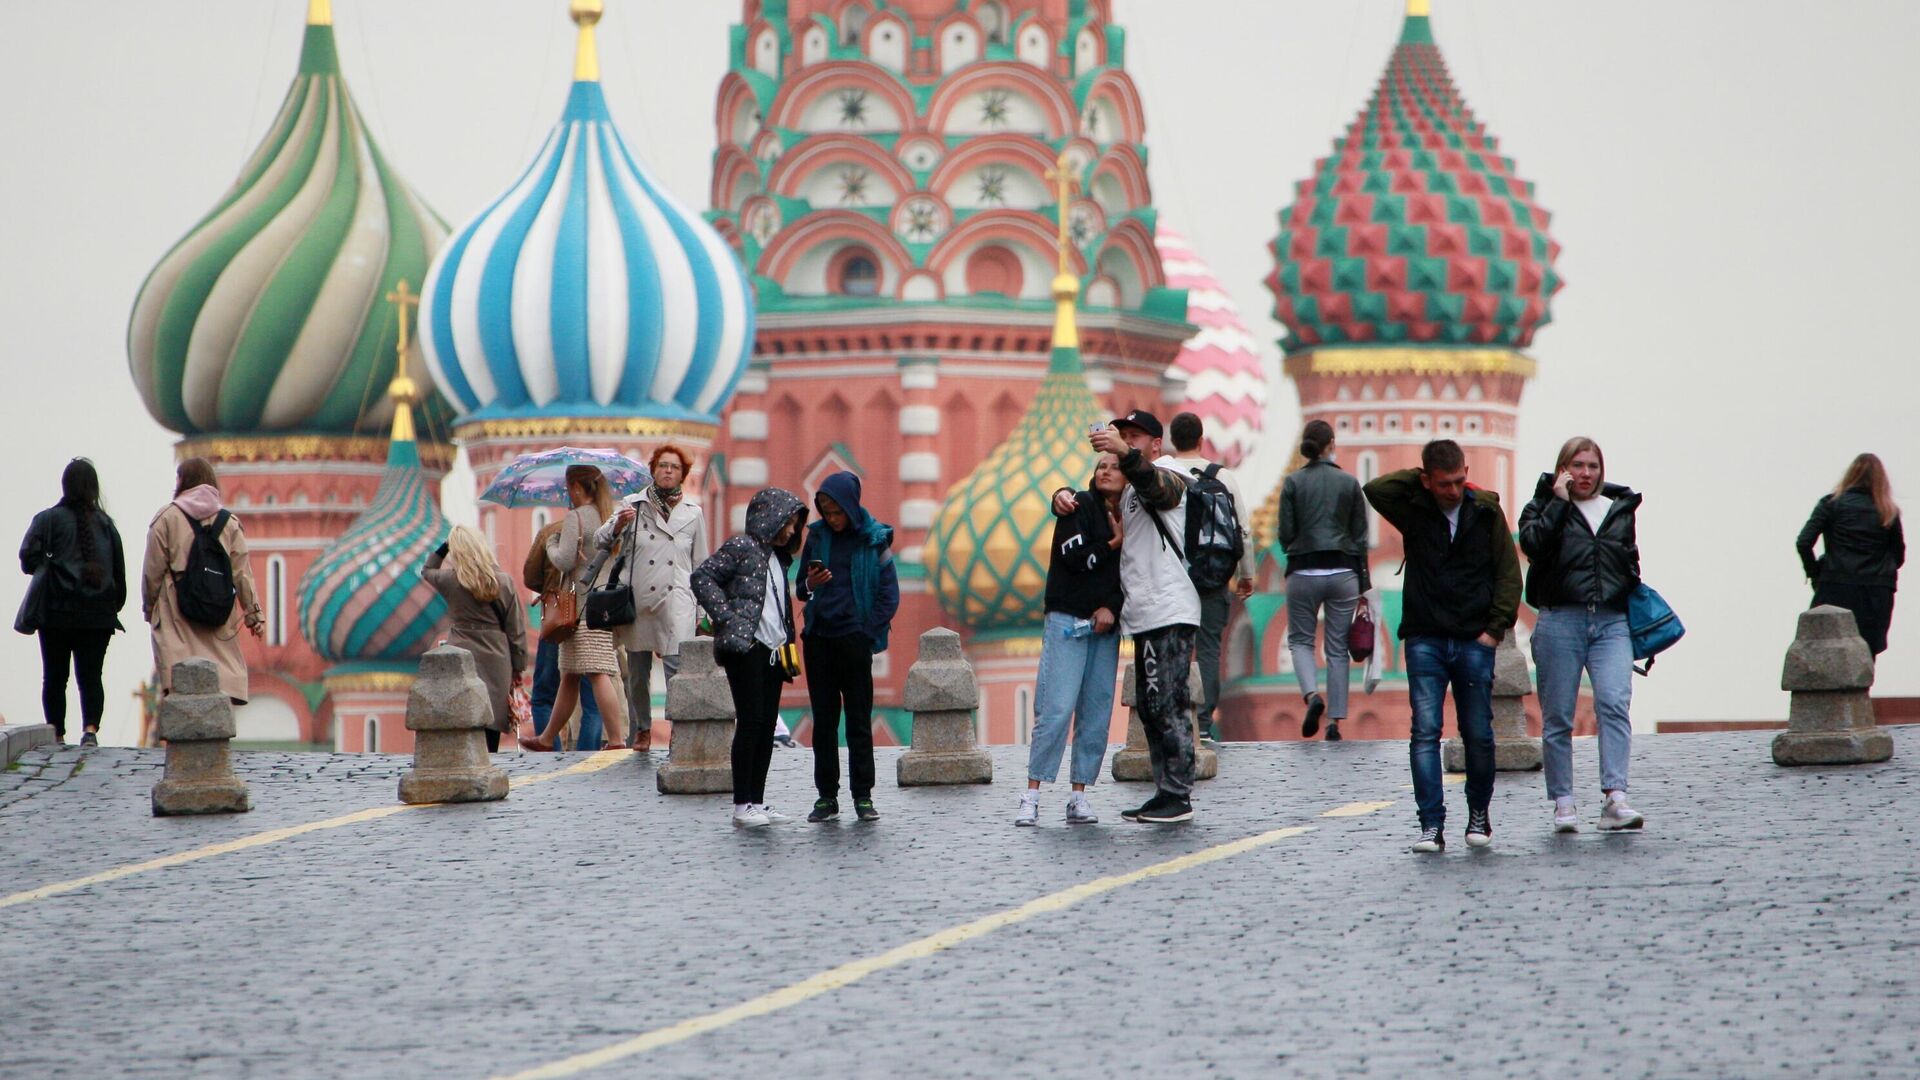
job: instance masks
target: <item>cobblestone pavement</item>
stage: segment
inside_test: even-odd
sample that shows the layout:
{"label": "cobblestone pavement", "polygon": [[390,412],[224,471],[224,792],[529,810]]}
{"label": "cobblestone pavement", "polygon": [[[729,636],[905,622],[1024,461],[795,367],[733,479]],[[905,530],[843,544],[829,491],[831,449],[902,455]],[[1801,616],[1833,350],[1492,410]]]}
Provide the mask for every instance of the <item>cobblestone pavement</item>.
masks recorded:
{"label": "cobblestone pavement", "polygon": [[[0,1077],[482,1077],[524,1070],[739,1003],[826,970],[1059,890],[1291,824],[1314,830],[1173,875],[1150,878],[887,970],[818,998],[619,1061],[592,1076],[1205,1076],[1914,1077],[1920,1074],[1920,729],[1904,728],[1893,762],[1849,769],[1782,770],[1769,763],[1765,733],[1642,737],[1636,749],[1634,798],[1650,819],[1644,834],[1551,836],[1540,774],[1502,774],[1494,797],[1495,847],[1469,853],[1460,842],[1461,789],[1449,787],[1452,850],[1440,858],[1407,855],[1414,815],[1402,743],[1224,745],[1220,780],[1200,785],[1195,824],[1162,829],[1120,823],[1118,810],[1145,797],[1141,785],[1098,786],[1099,827],[1064,826],[1064,784],[1047,792],[1039,830],[1011,828],[1025,751],[998,747],[992,787],[895,790],[890,752],[882,751],[881,822],[732,831],[725,797],[658,796],[646,759],[552,780],[491,805],[425,808],[137,875],[0,910]],[[36,750],[0,779],[0,896],[242,836],[392,803],[402,758],[264,753],[235,756],[258,809],[232,818],[152,819],[147,808],[156,752]],[[777,753],[770,796],[798,818],[811,800],[810,754]],[[580,761],[575,755],[500,756],[517,779]],[[1322,817],[1354,802],[1392,802],[1378,812]],[[1594,746],[1579,740],[1576,766],[1591,779]]]}

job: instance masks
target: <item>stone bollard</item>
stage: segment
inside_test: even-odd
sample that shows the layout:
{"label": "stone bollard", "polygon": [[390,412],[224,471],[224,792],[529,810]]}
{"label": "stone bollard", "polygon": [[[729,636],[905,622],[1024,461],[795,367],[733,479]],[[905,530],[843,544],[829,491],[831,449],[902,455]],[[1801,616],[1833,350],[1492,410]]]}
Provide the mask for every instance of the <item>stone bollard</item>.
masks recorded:
{"label": "stone bollard", "polygon": [[992,757],[975,743],[975,714],[980,698],[974,671],[964,656],[958,633],[943,627],[934,627],[921,634],[918,658],[909,671],[904,692],[904,707],[913,714],[911,746],[897,761],[898,786],[943,785],[992,782]]}
{"label": "stone bollard", "polygon": [[484,735],[493,715],[486,688],[476,674],[471,654],[456,646],[441,646],[426,652],[408,697],[405,724],[415,735],[414,767],[400,777],[399,799],[410,804],[492,801],[504,798],[510,785],[505,771],[491,764]]}
{"label": "stone bollard", "polygon": [[716,662],[712,638],[694,638],[682,642],[677,673],[668,681],[667,714],[672,720],[668,758],[656,769],[656,787],[662,794],[698,794],[732,792],[731,746],[735,727],[734,704],[725,672]]}
{"label": "stone bollard", "polygon": [[[1151,760],[1137,703],[1136,665],[1128,663],[1123,675],[1121,702],[1128,709],[1129,715],[1127,744],[1114,757],[1110,772],[1116,781],[1152,782]],[[1197,728],[1197,710],[1188,714],[1187,721],[1194,733],[1195,760],[1194,781],[1213,779],[1218,775],[1218,758],[1215,750],[1202,744]],[[1202,685],[1200,670],[1196,661],[1189,669],[1189,688],[1196,689]]]}
{"label": "stone bollard", "polygon": [[1885,761],[1893,753],[1892,733],[1877,727],[1868,691],[1875,677],[1874,659],[1849,610],[1825,604],[1800,614],[1796,637],[1785,658],[1782,688],[1791,692],[1788,730],[1776,736],[1772,744],[1773,761],[1782,766],[1855,764]]}
{"label": "stone bollard", "polygon": [[171,692],[159,703],[156,734],[166,742],[164,777],[151,791],[152,813],[156,816],[244,812],[251,809],[247,786],[233,774],[229,744],[236,731],[232,702],[221,688],[217,666],[209,659],[195,658],[175,663],[171,673]]}
{"label": "stone bollard", "polygon": [[[1524,771],[1541,769],[1543,764],[1541,739],[1529,736],[1523,699],[1533,693],[1530,667],[1525,654],[1519,649],[1514,632],[1509,632],[1496,649],[1495,671],[1492,688],[1491,725],[1495,749],[1496,771]],[[1457,736],[1444,742],[1443,749],[1444,768],[1447,772],[1460,773],[1465,771],[1464,743]]]}

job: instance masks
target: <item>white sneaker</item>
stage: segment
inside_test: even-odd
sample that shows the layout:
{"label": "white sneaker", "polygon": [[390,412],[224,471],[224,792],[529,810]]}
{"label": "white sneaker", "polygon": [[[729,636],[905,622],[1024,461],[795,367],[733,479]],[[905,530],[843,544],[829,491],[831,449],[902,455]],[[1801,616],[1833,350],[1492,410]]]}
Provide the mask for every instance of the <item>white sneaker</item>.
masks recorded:
{"label": "white sneaker", "polygon": [[1624,792],[1616,792],[1608,796],[1600,816],[1598,828],[1603,831],[1642,829],[1645,817],[1629,805]]}
{"label": "white sneaker", "polygon": [[790,816],[777,811],[768,804],[762,804],[757,808],[767,819],[770,824],[778,824],[791,822]]}
{"label": "white sneaker", "polygon": [[1555,799],[1553,817],[1554,832],[1559,833],[1574,833],[1578,831],[1578,818],[1576,802],[1571,796]]}
{"label": "white sneaker", "polygon": [[735,807],[732,817],[732,824],[737,828],[757,828],[769,826],[772,822],[761,808],[751,803]]}
{"label": "white sneaker", "polygon": [[1071,795],[1067,804],[1065,814],[1067,823],[1071,825],[1097,824],[1099,819],[1092,809],[1085,793],[1077,792]]}
{"label": "white sneaker", "polygon": [[1030,790],[1022,794],[1019,806],[1014,823],[1016,826],[1027,827],[1038,826],[1039,796],[1038,791]]}

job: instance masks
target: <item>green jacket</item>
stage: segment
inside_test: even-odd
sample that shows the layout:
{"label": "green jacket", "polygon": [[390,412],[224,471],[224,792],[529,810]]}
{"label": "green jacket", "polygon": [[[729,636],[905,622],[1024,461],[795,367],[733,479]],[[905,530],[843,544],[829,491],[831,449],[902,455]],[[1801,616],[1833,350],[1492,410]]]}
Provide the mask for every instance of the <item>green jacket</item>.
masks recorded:
{"label": "green jacket", "polygon": [[1468,487],[1470,497],[1462,502],[1456,528],[1450,532],[1447,517],[1422,484],[1418,468],[1383,475],[1364,486],[1364,495],[1378,513],[1402,533],[1407,561],[1399,637],[1475,638],[1484,633],[1499,641],[1514,626],[1522,593],[1522,577],[1512,532],[1495,492]]}

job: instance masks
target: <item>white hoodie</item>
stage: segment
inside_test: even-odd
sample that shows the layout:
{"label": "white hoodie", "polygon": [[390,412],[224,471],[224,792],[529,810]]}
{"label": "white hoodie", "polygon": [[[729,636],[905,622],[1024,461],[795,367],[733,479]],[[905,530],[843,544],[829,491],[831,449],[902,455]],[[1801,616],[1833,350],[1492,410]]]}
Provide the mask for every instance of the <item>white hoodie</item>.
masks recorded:
{"label": "white hoodie", "polygon": [[[1132,479],[1121,499],[1124,538],[1121,550],[1120,573],[1125,597],[1119,628],[1126,634],[1137,634],[1177,625],[1198,626],[1202,618],[1198,593],[1189,576],[1183,552],[1176,550],[1185,543],[1185,486],[1178,502],[1170,509],[1156,512],[1147,506]],[[1183,479],[1177,471],[1150,466],[1163,478]],[[1154,521],[1156,515],[1173,543],[1169,545]]]}

